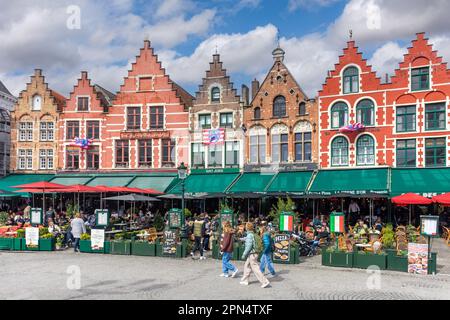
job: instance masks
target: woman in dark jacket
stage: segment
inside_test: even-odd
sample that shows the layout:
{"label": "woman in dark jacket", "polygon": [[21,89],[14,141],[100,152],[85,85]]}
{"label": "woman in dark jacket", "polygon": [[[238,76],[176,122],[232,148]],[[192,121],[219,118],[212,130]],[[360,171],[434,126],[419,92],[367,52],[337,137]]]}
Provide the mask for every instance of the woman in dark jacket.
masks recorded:
{"label": "woman in dark jacket", "polygon": [[223,225],[223,232],[221,238],[221,242],[220,246],[223,253],[222,258],[222,267],[223,273],[219,276],[224,277],[229,277],[229,271],[232,271],[231,277],[234,278],[239,270],[230,262],[232,256],[233,250],[233,244],[234,240],[233,233],[230,222],[226,221]]}

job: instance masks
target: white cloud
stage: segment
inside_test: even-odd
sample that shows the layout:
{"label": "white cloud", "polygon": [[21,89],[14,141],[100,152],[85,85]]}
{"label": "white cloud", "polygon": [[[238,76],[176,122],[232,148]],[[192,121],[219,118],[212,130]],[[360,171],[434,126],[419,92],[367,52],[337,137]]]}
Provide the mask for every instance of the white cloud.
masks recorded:
{"label": "white cloud", "polygon": [[372,65],[372,69],[377,72],[377,75],[381,77],[383,83],[385,79],[385,74],[392,76],[394,71],[402,60],[404,55],[407,51],[406,47],[401,47],[398,43],[394,42],[389,42],[384,45],[375,51],[368,63]]}
{"label": "white cloud", "polygon": [[336,2],[341,1],[339,0],[289,0],[288,5],[288,6],[289,11],[294,11],[298,9],[303,8],[310,10],[312,10],[318,7],[323,7],[328,6]]}
{"label": "white cloud", "polygon": [[155,13],[156,17],[161,18],[177,16],[178,15],[183,14],[188,11],[192,10],[195,6],[193,2],[189,0],[162,0],[161,4],[160,4]]}

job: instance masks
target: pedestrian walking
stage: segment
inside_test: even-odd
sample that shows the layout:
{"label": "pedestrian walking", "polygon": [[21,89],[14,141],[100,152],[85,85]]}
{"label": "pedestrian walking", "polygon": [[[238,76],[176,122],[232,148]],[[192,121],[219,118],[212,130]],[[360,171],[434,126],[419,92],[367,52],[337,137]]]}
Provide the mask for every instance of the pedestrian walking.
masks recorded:
{"label": "pedestrian walking", "polygon": [[276,275],[272,260],[273,246],[273,240],[271,235],[268,229],[264,226],[263,225],[260,229],[260,235],[262,239],[263,245],[263,250],[260,263],[260,269],[263,274],[265,273],[266,265],[272,277]]}
{"label": "pedestrian walking", "polygon": [[208,216],[206,216],[204,221],[205,221],[204,227],[205,225],[205,231],[203,237],[203,249],[204,251],[208,251],[211,249],[209,248],[211,233],[212,235],[211,228],[211,223]]}
{"label": "pedestrian walking", "polygon": [[194,257],[195,256],[195,252],[198,251],[200,252],[200,260],[203,260],[207,258],[203,256],[203,252],[202,239],[204,237],[205,231],[205,222],[202,214],[195,219],[195,220],[193,228],[194,242],[194,246],[190,256]]}
{"label": "pedestrian walking", "polygon": [[246,260],[244,267],[244,274],[241,280],[240,284],[244,285],[248,285],[250,283],[248,281],[252,271],[256,277],[261,284],[261,288],[266,288],[270,283],[268,279],[264,276],[260,269],[257,259],[258,259],[258,255],[262,250],[262,242],[260,236],[254,234],[254,228],[253,223],[247,221],[246,225],[247,235],[245,239],[245,249],[241,259]]}
{"label": "pedestrian walking", "polygon": [[71,231],[72,235],[75,240],[74,247],[74,251],[76,252],[80,252],[79,248],[80,244],[79,245],[81,235],[86,232],[86,228],[83,219],[81,219],[81,213],[77,212],[74,219],[71,222]]}
{"label": "pedestrian walking", "polygon": [[233,250],[234,239],[233,230],[229,221],[225,221],[223,225],[223,232],[221,236],[221,241],[220,246],[222,254],[222,271],[221,277],[229,277],[229,272],[232,271],[231,277],[234,278],[238,272],[238,269],[230,261],[232,256]]}

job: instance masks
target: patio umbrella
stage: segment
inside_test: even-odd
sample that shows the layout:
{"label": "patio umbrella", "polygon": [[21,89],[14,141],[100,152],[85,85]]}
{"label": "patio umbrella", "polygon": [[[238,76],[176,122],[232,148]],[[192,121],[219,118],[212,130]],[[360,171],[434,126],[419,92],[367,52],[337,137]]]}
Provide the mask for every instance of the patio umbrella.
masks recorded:
{"label": "patio umbrella", "polygon": [[48,190],[54,190],[67,188],[67,186],[62,185],[45,181],[40,181],[42,182],[37,182],[26,184],[14,186],[11,188],[24,189],[28,189],[38,191],[33,193],[42,193],[43,195],[43,212],[45,215],[45,194],[48,193],[53,193]]}
{"label": "patio umbrella", "polygon": [[450,193],[447,193],[443,194],[432,197],[432,200],[437,203],[446,206],[450,206]]}
{"label": "patio umbrella", "polygon": [[123,201],[127,201],[132,203],[132,212],[134,212],[133,208],[133,204],[136,202],[153,202],[162,201],[154,197],[150,197],[137,194],[126,194],[128,195],[124,195],[113,197],[109,197],[104,199],[107,200],[112,200]]}
{"label": "patio umbrella", "polygon": [[409,205],[409,224],[411,224],[411,215],[412,205],[428,205],[432,203],[433,202],[432,200],[414,193],[407,193],[402,195],[394,197],[391,199],[392,203],[393,203],[400,206],[404,206]]}

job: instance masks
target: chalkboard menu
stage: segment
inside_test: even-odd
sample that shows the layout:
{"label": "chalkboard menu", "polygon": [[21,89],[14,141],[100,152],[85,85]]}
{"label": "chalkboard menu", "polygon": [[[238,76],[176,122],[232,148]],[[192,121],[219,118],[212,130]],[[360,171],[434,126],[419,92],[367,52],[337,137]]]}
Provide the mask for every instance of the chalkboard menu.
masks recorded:
{"label": "chalkboard menu", "polygon": [[290,245],[289,238],[290,240],[290,235],[286,234],[278,234],[280,235],[275,235],[274,240],[274,247],[273,260],[276,261],[281,262],[285,262],[287,263],[290,259]]}
{"label": "chalkboard menu", "polygon": [[164,239],[162,251],[163,256],[170,257],[174,257],[176,256],[177,244],[176,240],[177,238],[176,232],[171,230],[168,230],[164,232]]}
{"label": "chalkboard menu", "polygon": [[222,210],[220,213],[220,226],[222,227],[224,222],[229,221],[232,227],[234,227],[234,212],[230,210]]}

